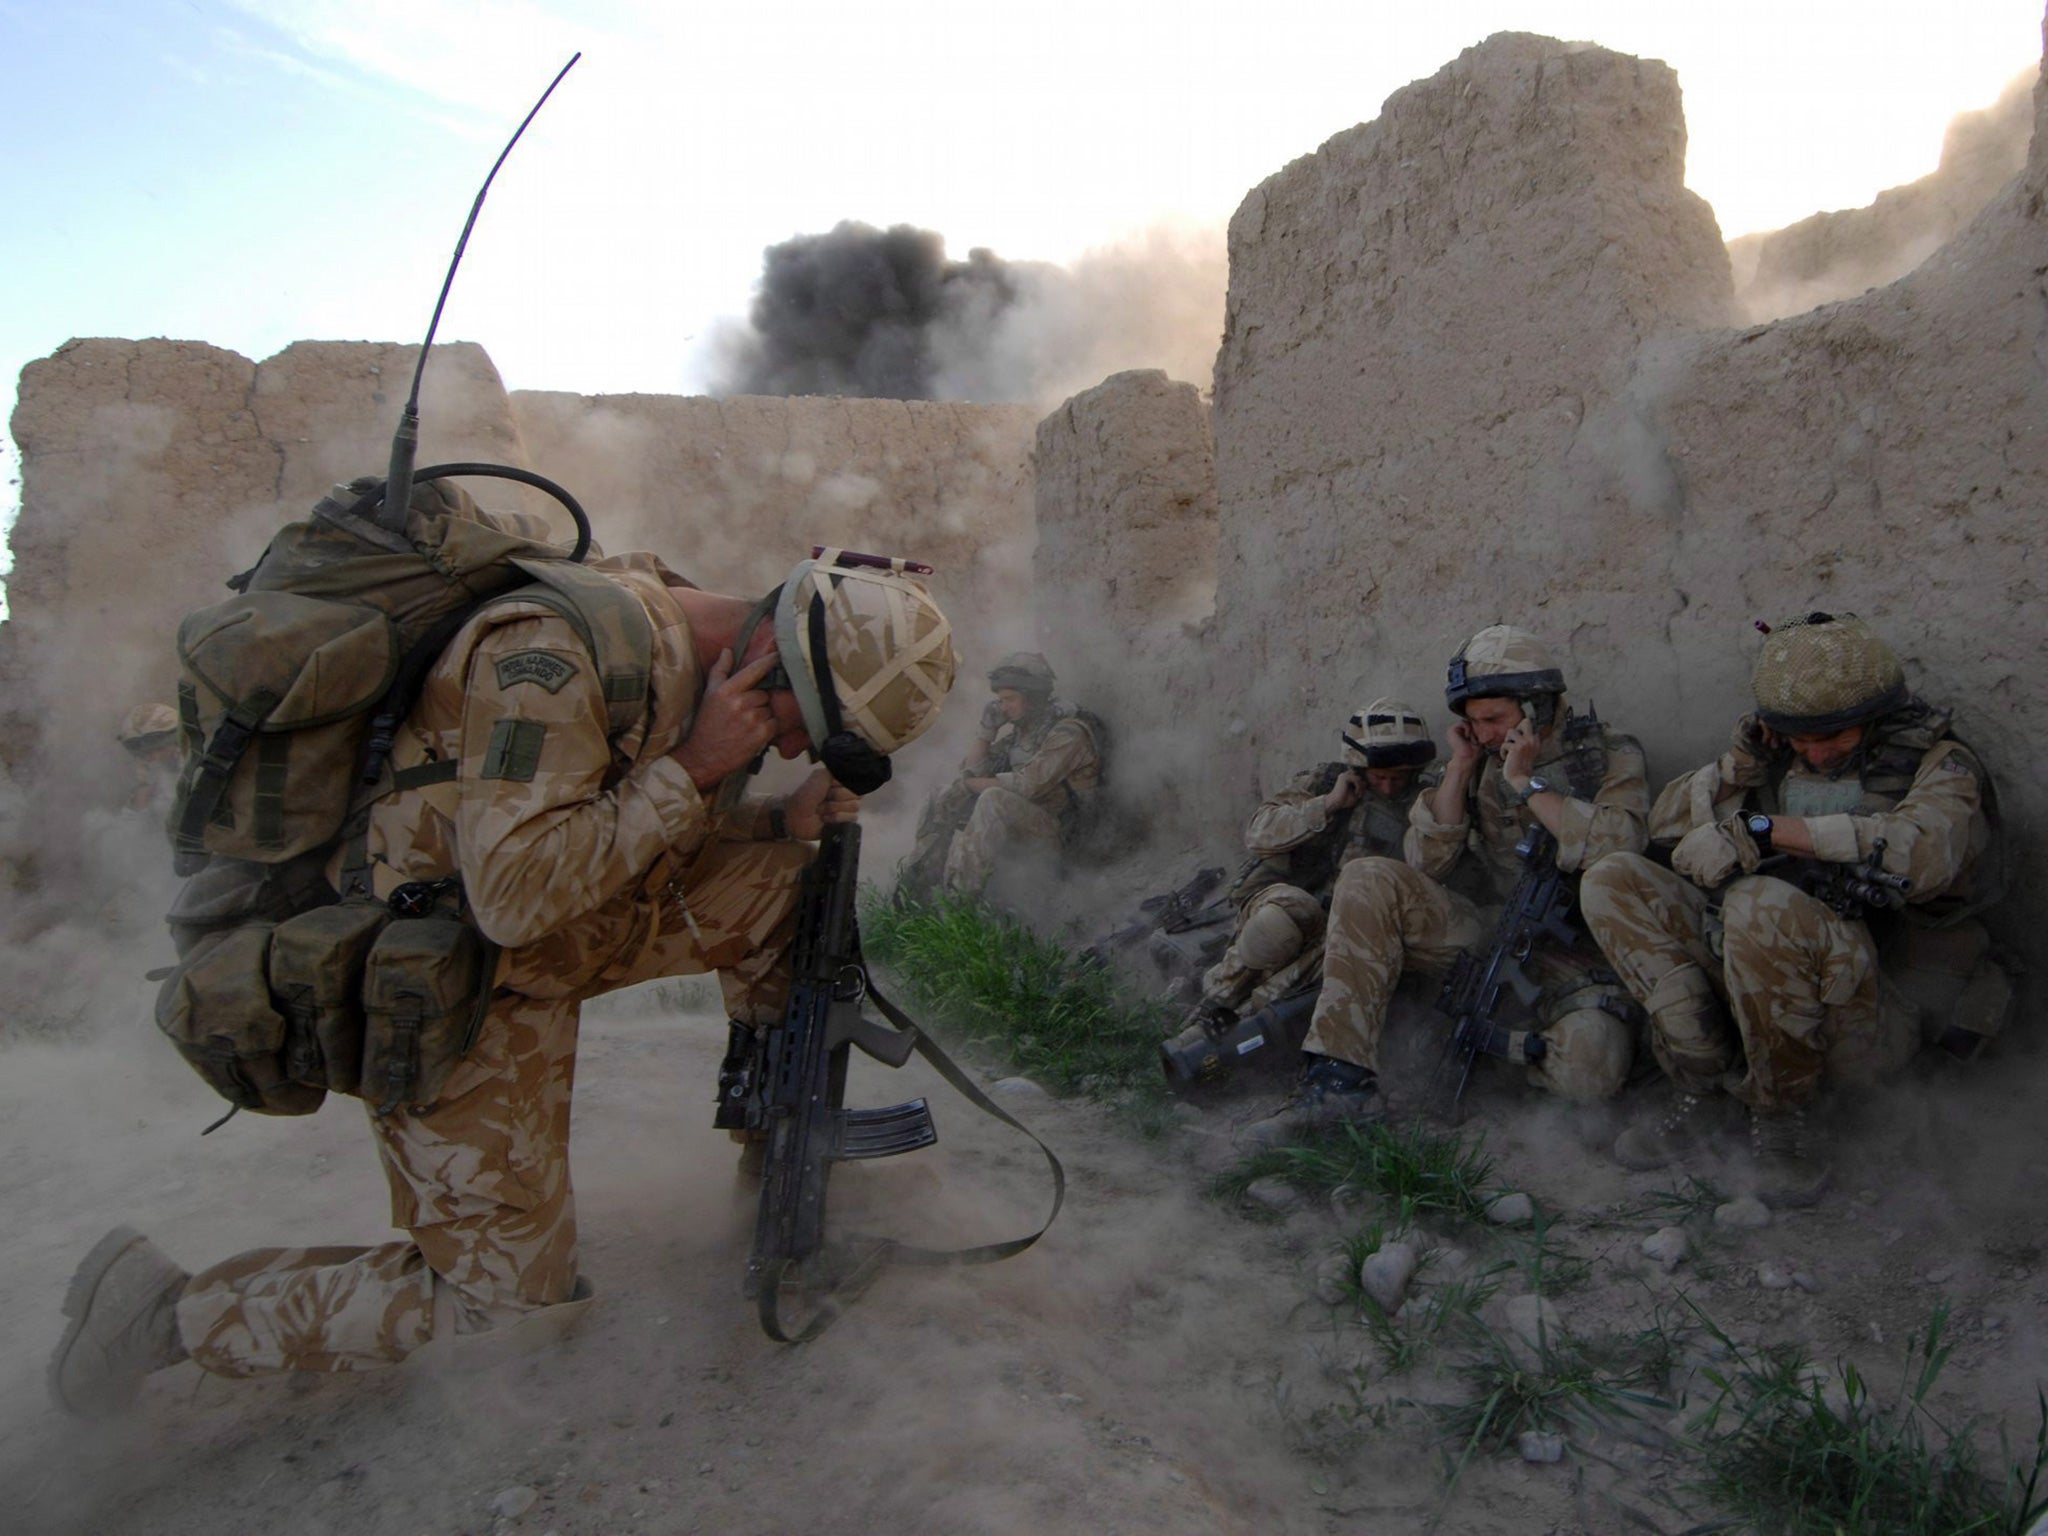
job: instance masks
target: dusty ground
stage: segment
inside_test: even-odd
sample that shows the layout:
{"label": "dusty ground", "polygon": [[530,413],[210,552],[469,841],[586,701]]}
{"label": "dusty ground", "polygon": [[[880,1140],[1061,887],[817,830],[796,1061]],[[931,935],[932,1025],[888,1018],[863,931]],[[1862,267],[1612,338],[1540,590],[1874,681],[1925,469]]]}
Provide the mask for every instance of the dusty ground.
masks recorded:
{"label": "dusty ground", "polygon": [[[793,1351],[765,1341],[738,1290],[752,1210],[732,1198],[729,1145],[707,1128],[706,1095],[721,1037],[709,1011],[670,1017],[645,993],[594,1007],[585,1028],[576,1117],[584,1255],[599,1298],[580,1330],[550,1349],[509,1359],[461,1349],[381,1374],[228,1383],[181,1365],[153,1380],[135,1416],[109,1427],[78,1426],[46,1406],[41,1376],[68,1270],[109,1223],[134,1222],[189,1265],[264,1243],[379,1241],[386,1229],[382,1185],[352,1102],[286,1123],[243,1117],[202,1141],[214,1101],[152,1036],[127,957],[104,955],[83,979],[93,1016],[0,1049],[0,1196],[11,1238],[0,1258],[0,1529],[28,1532],[478,1532],[1401,1532],[1422,1529],[1443,1498],[1440,1457],[1413,1410],[1366,1434],[1340,1411],[1353,1365],[1373,1358],[1363,1334],[1310,1297],[1312,1271],[1351,1223],[1319,1208],[1262,1223],[1203,1199],[1204,1172],[1227,1160],[1228,1104],[1162,1143],[1138,1143],[1097,1110],[1037,1101],[1019,1107],[1068,1162],[1068,1210],[1038,1249],[992,1269],[888,1272],[823,1339]],[[2043,1066],[2021,1034],[1994,1064],[1927,1074],[1859,1114],[1838,1194],[1822,1210],[1739,1235],[1699,1229],[1696,1252],[1668,1278],[1637,1254],[1654,1221],[1614,1214],[1671,1179],[1614,1171],[1593,1149],[1612,1126],[1577,1121],[1501,1082],[1484,1087],[1477,1107],[1505,1183],[1534,1193],[1560,1250],[1593,1263],[1554,1298],[1568,1326],[1591,1334],[1634,1327],[1682,1289],[1738,1339],[1805,1339],[1824,1359],[1848,1352],[1886,1385],[1905,1338],[1947,1296],[1959,1349],[1944,1383],[1944,1407],[2007,1414],[2016,1439],[2031,1439],[2035,1388],[2048,1372],[2043,1234],[2048,1168],[2033,1106]],[[861,1102],[930,1090],[943,1137],[935,1151],[839,1175],[834,1210],[863,1227],[937,1241],[1001,1237],[1033,1225],[1047,1195],[1038,1154],[912,1070],[867,1074]],[[1484,1457],[1466,1468],[1441,1528],[1474,1533],[1684,1530],[1669,1504],[1688,1471],[1656,1434],[1683,1414],[1651,1413],[1648,1429],[1584,1437],[1558,1466]],[[1367,1400],[1448,1398],[1450,1382],[1368,1376]],[[1807,1271],[1815,1290],[1759,1288],[1765,1261]],[[1482,1257],[1510,1251],[1496,1234],[1442,1233]],[[516,1522],[493,1512],[506,1489],[538,1494]]]}

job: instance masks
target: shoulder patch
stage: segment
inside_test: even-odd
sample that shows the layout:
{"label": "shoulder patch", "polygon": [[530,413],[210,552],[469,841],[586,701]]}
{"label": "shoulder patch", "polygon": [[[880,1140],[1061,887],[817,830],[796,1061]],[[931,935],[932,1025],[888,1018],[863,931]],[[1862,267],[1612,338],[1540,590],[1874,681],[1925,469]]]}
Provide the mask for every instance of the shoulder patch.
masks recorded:
{"label": "shoulder patch", "polygon": [[479,780],[499,780],[517,782],[529,782],[535,779],[547,728],[538,722],[504,718],[495,723],[478,776]]}
{"label": "shoulder patch", "polygon": [[497,659],[495,665],[500,690],[507,690],[521,683],[536,683],[550,693],[556,692],[576,673],[575,661],[556,652],[531,650],[511,654]]}

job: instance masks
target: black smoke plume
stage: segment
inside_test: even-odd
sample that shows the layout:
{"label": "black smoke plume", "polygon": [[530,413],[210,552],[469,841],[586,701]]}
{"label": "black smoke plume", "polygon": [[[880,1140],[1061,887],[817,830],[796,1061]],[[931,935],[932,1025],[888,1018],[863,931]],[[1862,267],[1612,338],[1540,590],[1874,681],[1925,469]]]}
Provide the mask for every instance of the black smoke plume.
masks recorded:
{"label": "black smoke plume", "polygon": [[936,398],[936,336],[991,325],[1019,296],[1013,266],[985,249],[972,250],[966,262],[948,260],[941,234],[901,224],[882,231],[864,223],[843,221],[827,234],[799,235],[767,249],[747,332],[731,337],[718,393],[855,396],[912,399]]}

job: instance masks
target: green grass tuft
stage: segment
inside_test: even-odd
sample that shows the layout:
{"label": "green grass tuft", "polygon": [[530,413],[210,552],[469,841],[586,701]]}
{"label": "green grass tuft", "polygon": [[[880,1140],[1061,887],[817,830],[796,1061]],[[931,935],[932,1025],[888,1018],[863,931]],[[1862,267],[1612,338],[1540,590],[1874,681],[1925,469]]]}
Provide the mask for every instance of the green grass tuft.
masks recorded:
{"label": "green grass tuft", "polygon": [[1440,1214],[1463,1220],[1482,1220],[1494,1167],[1481,1138],[1436,1131],[1418,1122],[1396,1127],[1378,1121],[1332,1126],[1297,1144],[1265,1149],[1244,1158],[1216,1182],[1215,1193],[1228,1199],[1240,1196],[1256,1179],[1275,1177],[1307,1192],[1327,1194],[1342,1189],[1379,1197],[1389,1205],[1388,1221],[1395,1229],[1409,1225],[1420,1214]]}
{"label": "green grass tuft", "polygon": [[1163,1006],[1122,998],[1109,974],[1031,932],[1025,925],[977,902],[952,898],[897,907],[870,894],[861,915],[864,952],[912,1002],[1007,1065],[1061,1096],[1078,1095],[1126,1107],[1140,1133],[1155,1134],[1170,1123],[1170,1106],[1156,1052],[1170,1022]]}
{"label": "green grass tuft", "polygon": [[2041,1399],[2041,1421],[2031,1462],[2017,1463],[2001,1482],[1980,1468],[1972,1422],[1949,1428],[1926,1402],[1948,1359],[1945,1305],[1911,1341],[1898,1402],[1887,1409],[1873,1400],[1863,1376],[1847,1363],[1834,1381],[1794,1351],[1735,1352],[1728,1368],[1706,1373],[1719,1392],[1696,1432],[1703,1467],[1699,1491],[1738,1520],[1740,1528],[1780,1536],[2016,1536],[2044,1511],[2040,1482],[2048,1463],[2048,1396]]}

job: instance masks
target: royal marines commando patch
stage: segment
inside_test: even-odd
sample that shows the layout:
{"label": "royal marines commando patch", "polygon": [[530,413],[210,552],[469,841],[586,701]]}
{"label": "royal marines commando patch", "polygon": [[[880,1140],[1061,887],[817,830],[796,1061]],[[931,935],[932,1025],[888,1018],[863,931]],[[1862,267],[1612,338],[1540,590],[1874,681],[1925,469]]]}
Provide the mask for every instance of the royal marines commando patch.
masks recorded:
{"label": "royal marines commando patch", "polygon": [[495,664],[498,683],[501,690],[507,690],[520,683],[536,683],[552,694],[557,691],[575,674],[576,664],[571,660],[551,651],[531,650],[500,657]]}

